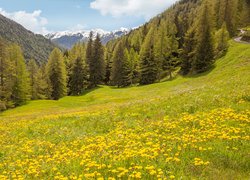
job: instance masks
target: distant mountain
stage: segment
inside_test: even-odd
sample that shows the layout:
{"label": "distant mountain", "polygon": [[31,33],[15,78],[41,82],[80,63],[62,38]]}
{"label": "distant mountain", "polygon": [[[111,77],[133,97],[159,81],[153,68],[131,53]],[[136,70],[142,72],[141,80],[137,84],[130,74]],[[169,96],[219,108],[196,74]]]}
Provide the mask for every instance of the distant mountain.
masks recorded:
{"label": "distant mountain", "polygon": [[65,31],[47,34],[45,37],[49,39],[56,44],[64,48],[69,49],[73,47],[73,45],[77,43],[78,42],[87,42],[91,31],[92,31],[95,38],[98,33],[100,35],[102,43],[105,44],[109,41],[127,34],[131,31],[131,29],[123,28],[119,29],[121,30],[111,31],[112,32],[102,30],[102,29],[87,30],[77,31]]}
{"label": "distant mountain", "polygon": [[49,55],[55,46],[52,42],[41,35],[37,35],[29,31],[19,24],[7,18],[0,14],[0,37],[7,40],[8,41],[13,43],[17,43],[22,48],[24,55],[25,59],[28,60],[32,58],[36,60],[39,64],[40,63],[47,61]]}

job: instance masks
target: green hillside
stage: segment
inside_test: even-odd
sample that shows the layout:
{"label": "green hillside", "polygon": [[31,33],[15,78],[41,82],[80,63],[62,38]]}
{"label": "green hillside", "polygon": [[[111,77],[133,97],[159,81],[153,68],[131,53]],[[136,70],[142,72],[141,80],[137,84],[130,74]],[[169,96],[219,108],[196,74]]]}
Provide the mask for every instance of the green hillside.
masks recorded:
{"label": "green hillside", "polygon": [[208,179],[247,179],[250,175],[249,140],[250,124],[250,45],[231,42],[227,55],[217,61],[213,69],[209,72],[189,77],[178,77],[174,80],[145,86],[133,87],[119,89],[114,87],[102,86],[79,97],[66,97],[56,101],[45,100],[31,101],[26,105],[0,113],[0,179],[18,178],[31,179],[89,179],[129,179],[175,179],[201,178]]}

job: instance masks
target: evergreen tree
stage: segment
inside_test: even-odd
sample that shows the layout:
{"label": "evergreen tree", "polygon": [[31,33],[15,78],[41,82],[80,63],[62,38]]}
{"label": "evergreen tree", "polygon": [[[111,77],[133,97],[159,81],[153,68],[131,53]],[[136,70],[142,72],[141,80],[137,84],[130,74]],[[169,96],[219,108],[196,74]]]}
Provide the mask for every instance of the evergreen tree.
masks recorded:
{"label": "evergreen tree", "polygon": [[[101,40],[99,35],[98,34],[94,42],[92,50],[92,57],[88,60],[90,60],[89,63],[90,81],[90,85],[92,88],[97,86],[98,84],[102,83],[105,77],[105,70],[104,53],[104,49],[102,45]],[[89,53],[87,50],[87,54]]]}
{"label": "evergreen tree", "polygon": [[111,78],[113,85],[117,85],[119,87],[124,87],[128,86],[132,84],[132,73],[130,61],[129,52],[126,47],[125,50],[122,42],[119,42],[116,47],[114,51],[113,61],[111,74]]}
{"label": "evergreen tree", "polygon": [[72,70],[71,76],[71,80],[70,80],[69,84],[71,95],[80,95],[87,87],[87,74],[86,65],[84,63],[83,59],[81,57],[77,57],[77,58],[74,63]]}
{"label": "evergreen tree", "polygon": [[139,82],[139,62],[140,58],[138,53],[133,49],[135,48],[131,48],[129,52],[129,62],[132,74],[132,84],[140,83]]}
{"label": "evergreen tree", "polygon": [[27,102],[26,101],[30,99],[30,83],[29,74],[27,70],[24,58],[22,54],[21,48],[17,45],[14,44],[9,47],[9,60],[13,62],[13,67],[12,78],[11,78],[13,83],[11,97],[11,99],[16,107],[23,104]]}
{"label": "evergreen tree", "polygon": [[182,51],[181,64],[181,73],[184,75],[188,75],[186,74],[190,73],[192,67],[192,63],[194,59],[195,55],[195,47],[196,43],[195,36],[195,32],[194,28],[191,28],[186,34],[184,39],[184,43]]}
{"label": "evergreen tree", "polygon": [[158,77],[158,66],[154,56],[154,29],[151,28],[149,32],[146,37],[145,41],[142,46],[142,48],[140,54],[140,84],[143,85],[150,84],[156,82],[156,81]]}
{"label": "evergreen tree", "polygon": [[47,74],[49,81],[51,89],[51,98],[55,100],[57,100],[66,95],[67,93],[67,86],[66,88],[67,83],[66,68],[63,58],[62,54],[59,49],[55,48],[51,53],[46,67]]}
{"label": "evergreen tree", "polygon": [[132,85],[133,82],[132,81],[133,77],[134,63],[131,59],[131,56],[127,48],[125,48],[124,51],[124,60],[123,65],[124,63],[122,70],[122,86],[124,87]]}
{"label": "evergreen tree", "polygon": [[116,46],[114,50],[114,54],[112,60],[113,64],[112,62],[111,77],[111,81],[113,85],[118,85],[116,86],[121,87],[122,85],[122,70],[124,63],[124,48],[122,42],[119,42]]}
{"label": "evergreen tree", "polygon": [[220,56],[224,55],[227,50],[229,45],[228,46],[229,34],[227,30],[226,24],[224,23],[222,27],[216,34],[216,53],[219,58]]}
{"label": "evergreen tree", "polygon": [[169,21],[168,23],[167,21],[167,28],[166,26],[167,32],[167,40],[166,38],[167,43],[166,50],[165,48],[166,54],[165,52],[162,66],[163,64],[163,70],[168,72],[169,78],[172,79],[173,73],[175,70],[176,72],[177,67],[179,64],[179,51],[178,47],[179,47],[178,39],[176,38],[177,30],[176,26],[173,22]]}
{"label": "evergreen tree", "polygon": [[28,69],[30,76],[31,93],[31,99],[33,100],[38,99],[38,90],[39,86],[38,81],[39,80],[37,76],[38,71],[38,67],[35,60],[33,59],[29,61],[28,65]]}
{"label": "evergreen tree", "polygon": [[[78,43],[69,51],[69,55],[68,78],[68,82],[69,94],[74,95],[76,95],[81,94],[86,87],[88,83],[89,74],[88,69],[88,67],[86,61],[86,52],[85,45],[82,43]],[[80,77],[77,77],[76,71],[77,71],[82,74],[78,76]],[[81,84],[72,84],[75,82],[79,82]],[[84,77],[81,75],[84,74]],[[80,65],[79,66],[79,67],[76,66]]]}
{"label": "evergreen tree", "polygon": [[90,64],[93,60],[93,33],[91,30],[89,37],[88,44],[87,42],[86,55],[86,61],[90,66]]}
{"label": "evergreen tree", "polygon": [[214,56],[213,42],[212,37],[211,30],[211,26],[208,6],[206,3],[203,7],[202,12],[199,19],[198,24],[196,35],[197,37],[197,46],[196,48],[194,61],[192,63],[193,72],[196,73],[200,73],[206,71],[212,65]]}
{"label": "evergreen tree", "polygon": [[41,99],[51,99],[51,95],[52,89],[50,81],[48,75],[47,77],[46,66],[44,63],[43,65],[41,65],[39,69],[37,74],[38,84],[38,98]]}

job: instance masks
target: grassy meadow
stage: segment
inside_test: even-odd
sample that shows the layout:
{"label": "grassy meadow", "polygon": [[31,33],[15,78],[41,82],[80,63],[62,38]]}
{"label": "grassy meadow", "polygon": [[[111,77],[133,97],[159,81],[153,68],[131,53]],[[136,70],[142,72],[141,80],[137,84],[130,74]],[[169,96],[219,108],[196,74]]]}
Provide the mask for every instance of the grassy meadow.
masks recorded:
{"label": "grassy meadow", "polygon": [[171,81],[167,81],[151,85],[119,89],[114,87],[102,86],[79,97],[66,97],[56,101],[45,100],[31,101],[26,105],[4,112],[0,114],[0,179],[106,179],[110,180],[121,179],[249,179],[250,173],[250,45],[236,43],[231,40],[229,50],[226,56],[218,60],[212,70],[198,76],[178,77]]}

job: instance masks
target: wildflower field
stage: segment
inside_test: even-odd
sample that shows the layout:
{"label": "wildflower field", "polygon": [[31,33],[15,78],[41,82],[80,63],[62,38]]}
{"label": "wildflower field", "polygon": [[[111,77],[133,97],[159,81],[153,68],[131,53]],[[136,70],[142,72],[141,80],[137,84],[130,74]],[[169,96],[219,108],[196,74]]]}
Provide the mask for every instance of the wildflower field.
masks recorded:
{"label": "wildflower field", "polygon": [[103,86],[80,97],[66,97],[58,101],[33,101],[26,105],[0,114],[0,179],[99,179],[111,180],[118,179],[240,179],[249,179],[250,175],[250,51],[249,45],[239,44],[231,42],[231,46],[227,55],[221,59],[217,61],[215,68],[211,72],[195,77],[179,77],[172,81],[145,86],[120,89],[112,87]]}

